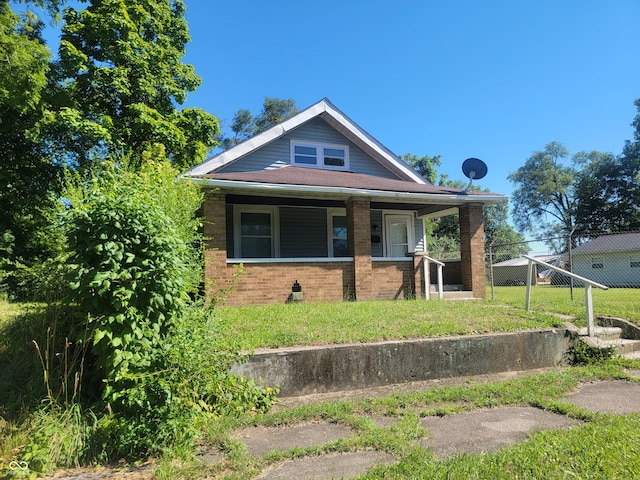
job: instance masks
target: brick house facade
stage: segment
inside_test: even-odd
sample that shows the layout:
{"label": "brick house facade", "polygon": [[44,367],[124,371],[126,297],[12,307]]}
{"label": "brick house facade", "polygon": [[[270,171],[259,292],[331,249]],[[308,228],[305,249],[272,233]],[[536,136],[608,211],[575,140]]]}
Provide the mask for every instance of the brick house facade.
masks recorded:
{"label": "brick house facade", "polygon": [[485,296],[483,205],[504,200],[502,195],[469,192],[432,185],[365,132],[325,99],[288,120],[204,162],[185,173],[183,178],[203,183],[206,194],[203,209],[207,242],[205,257],[205,286],[211,299],[224,294],[226,305],[284,303],[292,298],[292,286],[296,281],[301,287],[304,301],[365,300],[430,297],[426,280],[424,217],[459,213],[461,250],[460,275],[463,287],[479,298]]}

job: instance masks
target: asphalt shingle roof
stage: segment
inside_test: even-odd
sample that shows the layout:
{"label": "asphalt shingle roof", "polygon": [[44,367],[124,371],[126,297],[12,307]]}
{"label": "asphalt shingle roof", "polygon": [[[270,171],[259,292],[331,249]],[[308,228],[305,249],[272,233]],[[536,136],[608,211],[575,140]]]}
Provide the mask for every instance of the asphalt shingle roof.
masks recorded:
{"label": "asphalt shingle roof", "polygon": [[[248,172],[216,173],[201,175],[202,178],[268,184],[298,185],[386,191],[414,193],[447,194],[459,195],[465,193],[464,190],[427,184],[421,184],[411,181],[383,178],[359,173],[336,171],[290,166],[285,166],[280,168]],[[470,196],[476,192],[468,192]]]}
{"label": "asphalt shingle roof", "polygon": [[573,249],[573,254],[576,255],[584,254],[605,253],[632,251],[640,251],[640,233],[625,233],[621,234],[603,235]]}

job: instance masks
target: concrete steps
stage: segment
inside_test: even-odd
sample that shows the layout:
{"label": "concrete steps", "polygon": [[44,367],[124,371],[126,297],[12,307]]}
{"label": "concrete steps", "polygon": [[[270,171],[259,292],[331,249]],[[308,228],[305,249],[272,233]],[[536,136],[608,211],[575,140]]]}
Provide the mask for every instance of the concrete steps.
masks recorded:
{"label": "concrete steps", "polygon": [[[454,300],[474,300],[473,292],[471,291],[464,290],[462,285],[443,285],[443,299]],[[429,289],[430,299],[438,299],[438,295],[437,286],[432,284]]]}
{"label": "concrete steps", "polygon": [[[636,326],[622,320],[609,318],[597,320],[606,325],[600,325],[595,327],[593,336],[589,337],[587,327],[578,329],[579,340],[589,346],[601,350],[613,348],[615,354],[627,356],[635,352],[639,352],[634,355],[640,355],[640,331]],[[619,327],[612,324],[623,322]]]}

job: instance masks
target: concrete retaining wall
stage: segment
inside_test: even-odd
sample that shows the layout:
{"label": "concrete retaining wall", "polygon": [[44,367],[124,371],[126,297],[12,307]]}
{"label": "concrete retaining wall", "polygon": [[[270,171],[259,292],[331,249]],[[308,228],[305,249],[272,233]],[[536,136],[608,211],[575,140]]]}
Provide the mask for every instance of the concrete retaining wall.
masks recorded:
{"label": "concrete retaining wall", "polygon": [[262,350],[256,351],[245,364],[233,366],[232,372],[255,380],[262,385],[280,387],[280,396],[293,396],[372,387],[392,384],[441,378],[526,370],[556,366],[565,363],[575,338],[567,328],[511,333],[387,342]]}

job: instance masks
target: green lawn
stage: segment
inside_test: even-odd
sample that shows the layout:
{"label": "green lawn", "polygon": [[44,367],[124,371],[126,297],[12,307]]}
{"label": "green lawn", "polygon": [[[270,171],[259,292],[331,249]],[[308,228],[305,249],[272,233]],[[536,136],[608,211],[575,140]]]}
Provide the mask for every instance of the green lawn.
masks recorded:
{"label": "green lawn", "polygon": [[[573,288],[573,301],[570,288],[562,286],[533,286],[531,294],[531,311],[545,311],[566,314],[585,320],[585,288]],[[593,287],[592,291],[594,312],[596,316],[610,316],[623,318],[640,325],[640,288],[612,288],[604,291]],[[525,304],[526,287],[494,287],[495,302],[523,308]],[[491,289],[488,287],[487,298],[491,299]]]}
{"label": "green lawn", "polygon": [[[393,466],[377,468],[362,478],[375,479],[465,479],[469,478],[528,479],[594,478],[625,479],[640,471],[640,415],[614,416],[592,414],[562,403],[561,398],[582,382],[607,379],[629,378],[628,369],[640,369],[640,361],[610,360],[602,363],[579,367],[568,367],[549,373],[489,384],[472,384],[385,397],[313,405],[236,418],[202,418],[203,442],[223,452],[223,460],[215,466],[206,466],[186,452],[179,460],[173,457],[156,461],[155,475],[157,479],[181,478],[250,479],[261,470],[284,459],[329,452],[374,448],[394,455],[399,461]],[[211,339],[212,349],[224,337],[237,347],[248,349],[288,345],[341,343],[510,331],[558,326],[564,321],[546,312],[555,312],[583,316],[583,290],[576,289],[573,302],[565,288],[534,287],[531,312],[524,311],[524,287],[500,287],[495,290],[496,299],[470,302],[439,301],[351,302],[328,304],[305,303],[259,307],[221,308],[215,311],[219,327],[216,338]],[[416,446],[415,441],[425,435],[419,425],[420,416],[442,415],[497,405],[531,405],[582,419],[585,424],[569,431],[545,432],[533,435],[530,440],[493,454],[457,457],[444,461],[436,460],[428,450]],[[355,429],[355,437],[328,445],[271,454],[261,460],[249,456],[233,436],[237,429],[247,425],[282,425],[321,419],[343,423]],[[29,332],[38,325],[39,306],[0,301],[0,329],[4,335],[0,345],[0,358],[5,354],[14,324],[23,335],[21,356],[33,355]],[[640,322],[638,290],[615,289],[603,292],[594,291],[594,305],[597,314],[617,316]],[[21,427],[32,422],[29,418],[9,420],[7,404],[0,405],[0,463],[11,461],[14,449],[29,441]],[[393,427],[379,428],[369,419],[373,414],[395,417],[398,422]]]}
{"label": "green lawn", "polygon": [[241,349],[252,349],[262,347],[273,347],[381,341],[385,340],[474,334],[492,332],[503,332],[559,326],[563,321],[543,311],[527,312],[521,307],[509,308],[494,302],[476,301],[445,301],[404,300],[392,301],[326,303],[322,304],[306,303],[263,306],[222,308],[217,310],[216,315],[223,336],[236,339]]}

